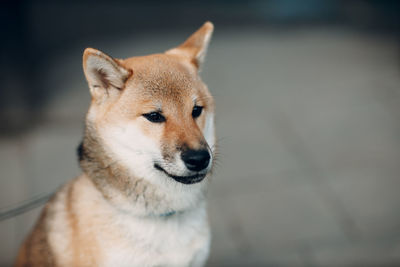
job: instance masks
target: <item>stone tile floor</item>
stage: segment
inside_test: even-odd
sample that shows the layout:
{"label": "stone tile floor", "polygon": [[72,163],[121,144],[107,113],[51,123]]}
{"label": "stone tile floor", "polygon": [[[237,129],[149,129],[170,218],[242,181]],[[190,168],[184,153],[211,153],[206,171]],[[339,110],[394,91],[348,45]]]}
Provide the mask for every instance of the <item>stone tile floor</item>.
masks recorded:
{"label": "stone tile floor", "polygon": [[[394,39],[364,34],[344,29],[330,28],[278,31],[240,29],[220,31],[217,27],[209,52],[203,75],[216,99],[219,146],[219,158],[209,196],[210,219],[213,232],[212,250],[208,266],[400,266],[400,195],[398,191],[400,184],[400,90],[399,61],[397,44]],[[80,50],[70,47],[67,51],[44,66],[43,85],[57,87],[51,102],[46,106],[42,122],[34,128],[17,136],[0,139],[0,206],[3,211],[33,197],[55,190],[58,186],[79,173],[74,151],[82,136],[83,120],[89,101],[89,94],[81,71]],[[116,41],[98,40],[97,47],[117,57],[124,57],[162,51],[183,41],[187,33],[176,33],[142,38],[140,42],[122,38]],[[9,266],[23,238],[32,226],[41,209],[36,209],[0,222],[0,265]]]}

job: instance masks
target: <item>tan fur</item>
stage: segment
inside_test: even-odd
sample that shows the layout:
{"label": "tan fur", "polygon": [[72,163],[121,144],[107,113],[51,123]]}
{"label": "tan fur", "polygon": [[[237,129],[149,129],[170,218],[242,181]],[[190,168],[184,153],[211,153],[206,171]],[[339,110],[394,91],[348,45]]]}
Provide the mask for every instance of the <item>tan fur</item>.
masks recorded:
{"label": "tan fur", "polygon": [[[152,245],[156,251],[169,251],[158,243],[152,244],[152,240],[142,241],[146,249],[132,244],[136,236],[130,236],[132,232],[131,225],[141,225],[148,220],[149,227],[163,227],[163,220],[167,226],[177,230],[176,225],[193,236],[183,248],[194,254],[190,264],[197,266],[202,264],[209,233],[206,220],[204,199],[208,179],[194,185],[181,185],[171,179],[163,177],[161,183],[155,183],[148,177],[133,174],[131,169],[110,150],[104,137],[107,130],[134,123],[135,127],[141,131],[147,139],[160,146],[163,161],[172,163],[176,154],[183,148],[212,150],[203,135],[206,124],[206,114],[214,114],[214,102],[206,86],[201,80],[198,73],[204,57],[213,28],[211,23],[207,22],[185,42],[181,45],[164,53],[125,59],[115,59],[95,49],[86,49],[83,58],[83,66],[92,97],[91,105],[87,116],[80,163],[83,174],[61,188],[53,198],[46,205],[34,229],[21,247],[15,266],[110,266],[109,248],[119,248],[128,262],[130,252],[125,254],[124,250],[132,247],[138,258],[150,251]],[[142,115],[160,109],[167,120],[160,125],[144,120]],[[176,200],[174,194],[170,195],[168,190],[178,190],[178,194],[190,187],[193,193],[188,202]],[[171,260],[173,266],[177,262],[189,262],[179,257],[186,255],[183,251],[175,257],[165,255],[161,260]],[[194,105],[202,106],[205,114],[196,119],[192,118],[191,113]],[[161,215],[170,211],[172,206],[178,217],[164,218]],[[147,262],[149,266],[164,264]],[[199,222],[191,218],[203,218]]]}
{"label": "tan fur", "polygon": [[54,256],[49,245],[49,242],[46,235],[47,231],[46,226],[46,222],[51,216],[46,208],[50,205],[51,201],[50,201],[43,210],[41,215],[32,232],[21,247],[16,262],[16,266],[45,266],[56,266]]}

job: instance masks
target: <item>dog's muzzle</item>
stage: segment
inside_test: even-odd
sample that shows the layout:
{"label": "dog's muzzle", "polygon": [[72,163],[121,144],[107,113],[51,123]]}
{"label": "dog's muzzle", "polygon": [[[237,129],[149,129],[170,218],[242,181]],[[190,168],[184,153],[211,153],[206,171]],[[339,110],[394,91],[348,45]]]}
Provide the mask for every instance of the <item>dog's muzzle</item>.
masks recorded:
{"label": "dog's muzzle", "polygon": [[185,165],[188,170],[195,173],[193,175],[185,176],[179,176],[172,174],[167,171],[160,165],[156,163],[153,165],[156,169],[163,172],[168,176],[172,178],[176,181],[185,184],[192,184],[197,183],[203,180],[207,174],[207,169],[210,163],[211,157],[208,151],[203,149],[201,150],[194,150],[188,149],[181,153],[181,158]]}

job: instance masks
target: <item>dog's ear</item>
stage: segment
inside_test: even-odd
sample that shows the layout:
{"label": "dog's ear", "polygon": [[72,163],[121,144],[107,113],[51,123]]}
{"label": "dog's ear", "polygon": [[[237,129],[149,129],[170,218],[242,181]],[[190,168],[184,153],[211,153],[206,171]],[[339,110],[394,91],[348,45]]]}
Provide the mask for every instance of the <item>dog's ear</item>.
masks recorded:
{"label": "dog's ear", "polygon": [[84,73],[89,85],[90,91],[92,95],[96,100],[110,94],[111,92],[115,93],[115,91],[121,91],[123,88],[127,79],[129,78],[132,73],[132,71],[124,67],[115,59],[98,50],[91,48],[86,48],[83,55],[83,65]]}
{"label": "dog's ear", "polygon": [[200,69],[205,57],[209,43],[210,42],[214,27],[211,22],[207,22],[201,27],[187,39],[184,43],[177,47],[170,50],[166,51],[167,54],[176,54],[181,55],[189,59],[191,63],[195,65],[199,69]]}

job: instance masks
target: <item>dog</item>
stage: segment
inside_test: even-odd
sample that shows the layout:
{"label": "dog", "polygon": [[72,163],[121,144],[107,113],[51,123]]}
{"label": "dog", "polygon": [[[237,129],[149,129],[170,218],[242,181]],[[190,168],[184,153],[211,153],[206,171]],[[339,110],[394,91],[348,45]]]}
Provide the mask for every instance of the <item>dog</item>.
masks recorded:
{"label": "dog", "polygon": [[210,235],[206,207],[206,193],[215,156],[214,101],[207,87],[202,81],[199,75],[214,27],[211,22],[207,22],[182,44],[163,53],[124,59],[115,59],[96,49],[88,48],[83,53],[83,69],[91,92],[91,103],[86,118],[84,138],[79,148],[79,160],[83,173],[62,187],[46,204],[34,228],[21,247],[16,262],[15,266],[203,266],[208,258],[210,242]]}

